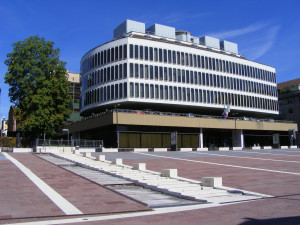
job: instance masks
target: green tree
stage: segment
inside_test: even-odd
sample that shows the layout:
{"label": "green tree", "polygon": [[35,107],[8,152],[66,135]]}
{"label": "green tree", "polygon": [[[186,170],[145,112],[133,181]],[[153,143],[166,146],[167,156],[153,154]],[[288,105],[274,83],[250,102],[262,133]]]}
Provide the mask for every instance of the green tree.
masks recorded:
{"label": "green tree", "polygon": [[35,139],[33,138],[42,137],[45,132],[47,137],[53,137],[61,130],[71,112],[69,108],[72,99],[68,93],[67,71],[65,68],[66,63],[59,60],[59,54],[60,50],[53,48],[54,43],[38,36],[32,36],[22,41],[20,41],[13,44],[13,51],[7,54],[7,58],[4,63],[8,66],[8,70],[5,76],[5,82],[10,85],[9,94],[11,101],[17,107],[15,112],[18,126],[26,138]]}

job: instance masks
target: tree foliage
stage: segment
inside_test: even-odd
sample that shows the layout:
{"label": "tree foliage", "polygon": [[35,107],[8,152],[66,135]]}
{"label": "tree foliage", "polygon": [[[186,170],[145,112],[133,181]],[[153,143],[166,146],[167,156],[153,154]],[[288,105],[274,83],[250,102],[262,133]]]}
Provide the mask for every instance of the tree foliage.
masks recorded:
{"label": "tree foliage", "polygon": [[69,107],[72,99],[68,93],[67,71],[65,68],[66,63],[59,60],[59,54],[60,50],[53,48],[54,43],[46,40],[37,36],[32,36],[22,41],[13,44],[13,51],[7,54],[7,58],[4,63],[8,66],[8,70],[5,76],[5,82],[10,85],[9,94],[11,101],[16,107],[15,115],[17,120],[17,125],[25,136],[29,138],[36,138],[45,134],[49,137],[56,135],[61,129],[70,115]]}

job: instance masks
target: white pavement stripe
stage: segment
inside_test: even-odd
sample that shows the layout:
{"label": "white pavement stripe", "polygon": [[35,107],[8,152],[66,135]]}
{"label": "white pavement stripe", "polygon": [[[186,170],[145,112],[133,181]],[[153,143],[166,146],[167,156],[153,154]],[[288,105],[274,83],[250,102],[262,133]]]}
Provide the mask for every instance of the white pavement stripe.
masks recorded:
{"label": "white pavement stripe", "polygon": [[[235,202],[231,203],[226,203],[222,204],[216,203],[204,204],[200,204],[188,206],[182,206],[170,207],[153,209],[153,211],[140,212],[128,213],[124,213],[113,215],[94,216],[77,218],[65,219],[54,220],[42,221],[32,222],[28,222],[14,223],[17,225],[38,225],[59,224],[80,223],[85,223],[99,221],[128,218],[146,216],[150,216],[170,213],[186,211],[201,209],[205,208],[209,208],[218,206],[219,207],[238,204],[245,203],[243,202]],[[246,202],[249,202],[253,200],[250,200]]]}
{"label": "white pavement stripe", "polygon": [[285,162],[292,163],[296,163],[300,164],[300,161],[288,161],[284,160],[268,159],[258,158],[254,157],[240,156],[232,156],[228,155],[216,154],[202,153],[196,152],[192,152],[190,153],[197,154],[202,155],[200,154],[211,155],[221,156],[228,157],[239,158],[252,159],[259,160],[272,161]]}
{"label": "white pavement stripe", "polygon": [[274,170],[264,169],[249,167],[240,166],[225,164],[209,162],[194,160],[186,159],[176,158],[164,156],[153,155],[145,153],[137,153],[137,152],[134,154],[150,155],[156,157],[163,158],[167,158],[177,160],[193,162],[207,164],[223,166],[228,167],[240,168],[244,169],[255,170],[269,172],[276,173],[287,174],[300,176],[300,173],[289,172],[283,171]]}
{"label": "white pavement stripe", "polygon": [[84,214],[72,204],[64,198],[58,193],[43,181],[38,177],[29,169],[22,164],[7,153],[3,153],[7,159],[8,159],[18,167],[35,185],[45,194],[67,215],[71,215]]}

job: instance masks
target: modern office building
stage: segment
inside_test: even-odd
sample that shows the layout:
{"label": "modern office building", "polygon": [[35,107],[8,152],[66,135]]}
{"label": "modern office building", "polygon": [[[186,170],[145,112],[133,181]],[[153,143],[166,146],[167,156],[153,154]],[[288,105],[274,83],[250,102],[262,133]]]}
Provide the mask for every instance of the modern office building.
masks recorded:
{"label": "modern office building", "polygon": [[[85,138],[104,139],[104,145],[123,148],[132,147],[170,147],[170,133],[176,131],[178,147],[238,146],[243,147],[252,145],[258,142],[271,145],[272,135],[279,132],[284,142],[284,135],[291,127],[295,128],[295,124],[274,122],[273,117],[278,115],[278,101],[275,68],[248,60],[238,53],[238,47],[235,43],[206,36],[200,38],[194,37],[188,31],[175,31],[174,27],[155,24],[146,29],[145,24],[127,19],[115,29],[112,40],[89,51],[81,58],[81,96],[80,115],[90,118],[69,128],[74,136]],[[222,119],[226,107],[226,113],[227,119]],[[268,138],[261,136],[266,134]]]}
{"label": "modern office building", "polygon": [[[294,122],[296,122],[299,128],[300,122],[300,78],[297,79],[296,79],[280,83],[279,82],[277,86],[279,95],[278,94],[279,106],[279,114],[282,119]],[[300,140],[298,139],[298,144]]]}
{"label": "modern office building", "polygon": [[74,73],[68,72],[67,76],[69,87],[69,93],[72,99],[72,100],[70,108],[72,112],[71,113],[70,117],[67,122],[68,123],[70,123],[80,121],[80,111],[79,113],[80,107],[80,74],[78,73]]}

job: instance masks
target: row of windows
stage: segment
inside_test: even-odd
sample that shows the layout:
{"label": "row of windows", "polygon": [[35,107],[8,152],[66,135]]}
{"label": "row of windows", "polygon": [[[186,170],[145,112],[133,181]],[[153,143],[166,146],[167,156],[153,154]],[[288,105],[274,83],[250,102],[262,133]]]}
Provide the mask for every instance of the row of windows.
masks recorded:
{"label": "row of windows", "polygon": [[127,45],[125,44],[126,45],[122,45],[107,49],[97,53],[84,60],[81,64],[81,70],[80,68],[81,74],[83,74],[93,68],[104,65],[108,63],[111,63],[119,60],[123,60],[127,58]]}
{"label": "row of windows", "polygon": [[159,62],[200,68],[240,75],[254,78],[271,82],[276,83],[276,78],[275,73],[268,71],[245,65],[224,60],[203,56],[171,50],[156,48],[145,46],[134,45],[130,44],[129,57],[133,59],[150,60],[150,61]]}
{"label": "row of windows", "polygon": [[129,73],[131,78],[135,77],[135,78],[165,81],[182,83],[200,85],[228,89],[242,91],[267,95],[272,96],[277,96],[277,87],[247,80],[219,75],[207,73],[201,73],[201,72],[178,69],[158,66],[149,65],[137,64],[130,63]]}
{"label": "row of windows", "polygon": [[[274,100],[257,97],[217,91],[204,90],[195,88],[190,88],[171,86],[137,83],[130,82],[129,96],[132,98],[140,98],[151,99],[189,102],[221,105],[225,105],[229,104],[233,106],[276,111],[278,110],[277,101]],[[125,98],[127,97],[127,83],[120,83],[118,84],[110,85],[102,87],[86,92],[82,99],[83,107],[92,104],[105,102]]]}
{"label": "row of windows", "polygon": [[[223,88],[231,90],[243,91],[248,92],[255,93],[277,97],[277,90],[275,86],[268,85],[252,81],[244,80],[236,78],[213,74],[194,71],[184,70],[172,68],[155,66],[151,65],[135,64],[130,63],[129,72],[131,78],[147,79],[190,84],[214,87],[217,88]],[[92,86],[104,83],[121,79],[127,78],[127,63],[117,65],[101,69],[93,72],[87,76],[82,77],[82,91]]]}
{"label": "row of windows", "polygon": [[102,87],[86,92],[82,98],[82,107],[92,104],[96,103],[100,103],[104,102],[118,99],[127,98],[127,83],[120,83],[118,84],[110,85]]}
{"label": "row of windows", "polygon": [[125,64],[120,64],[102,69],[95,71],[91,73],[87,76],[83,77],[81,81],[82,89],[83,90],[92,86],[108,82],[127,78],[127,63],[123,63]]}
{"label": "row of windows", "polygon": [[203,90],[202,89],[190,88],[171,86],[159,85],[136,83],[130,82],[130,97],[151,99],[170,100],[189,102],[202,103],[222,105],[226,105],[229,104],[233,106],[242,107],[255,108],[260,109],[271,110],[276,111],[278,108],[277,101],[258,97],[229,93],[217,91]]}

